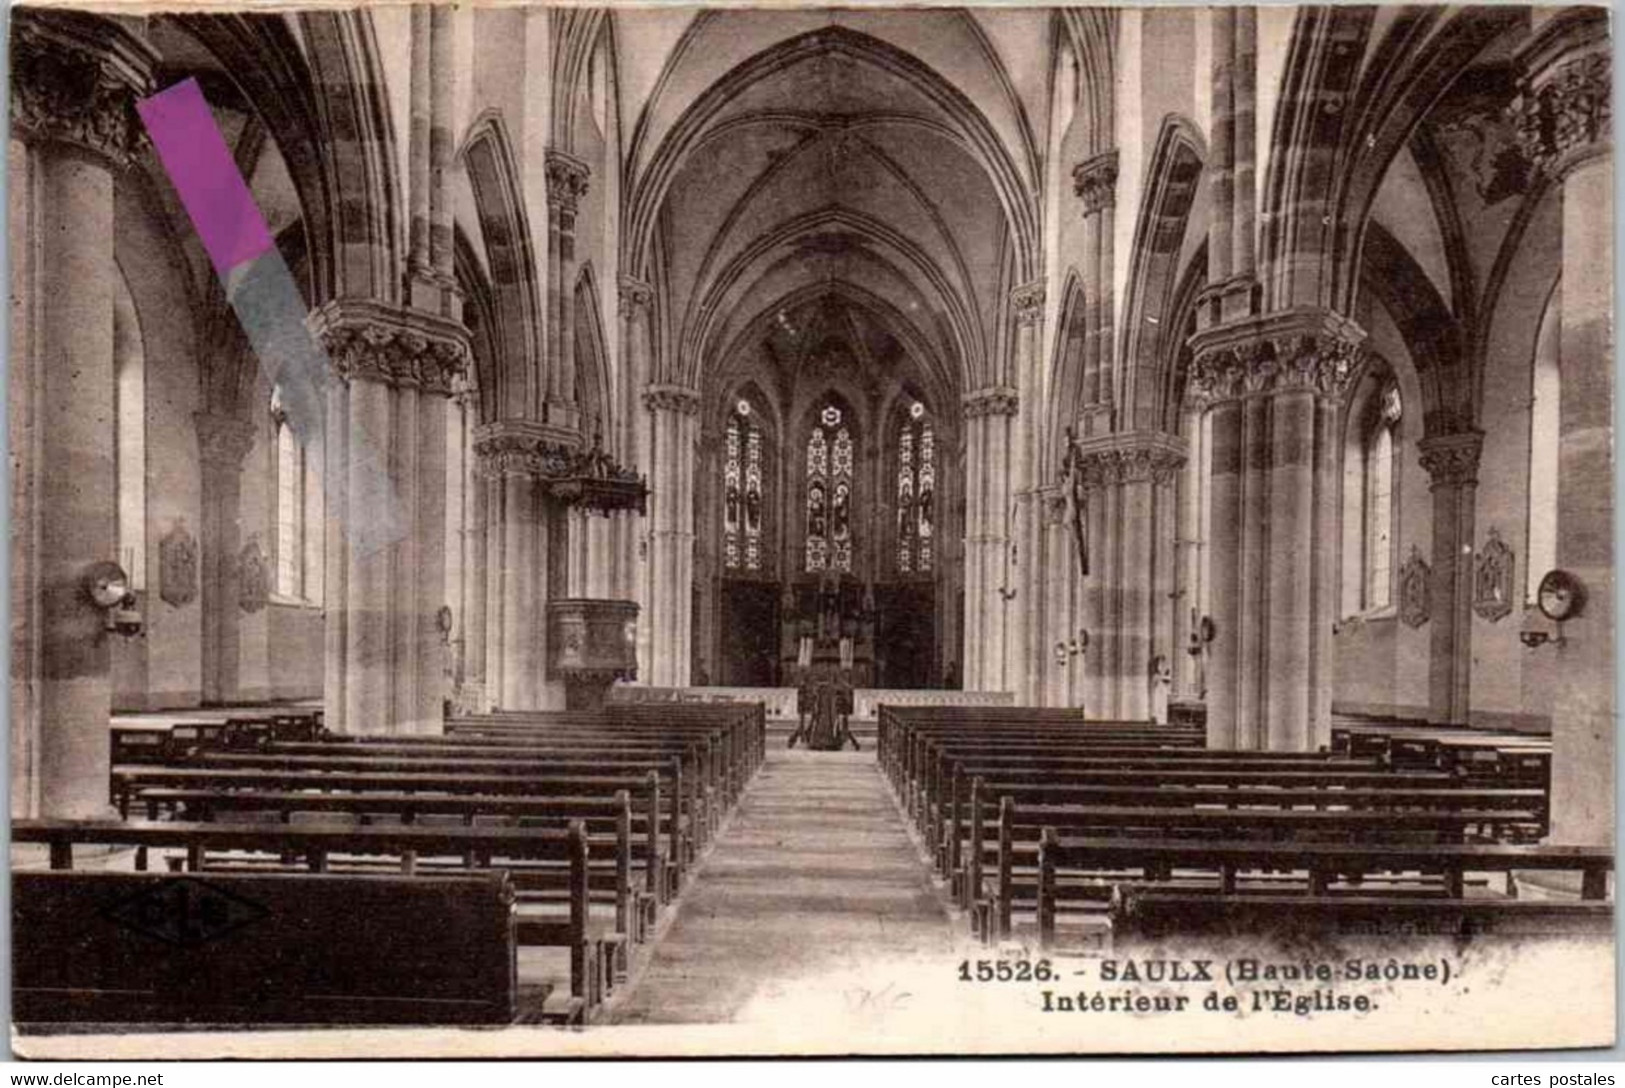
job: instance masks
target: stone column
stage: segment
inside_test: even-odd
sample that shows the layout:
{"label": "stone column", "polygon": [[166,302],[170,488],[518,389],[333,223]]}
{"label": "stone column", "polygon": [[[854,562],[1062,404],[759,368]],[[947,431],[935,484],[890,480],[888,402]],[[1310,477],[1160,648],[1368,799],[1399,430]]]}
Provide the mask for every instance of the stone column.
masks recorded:
{"label": "stone column", "polygon": [[1559,663],[1553,708],[1552,842],[1609,845],[1613,839],[1614,761],[1614,564],[1612,482],[1613,339],[1612,335],[1613,193],[1611,107],[1611,54],[1606,11],[1574,8],[1551,15],[1519,57],[1528,76],[1514,113],[1526,152],[1538,168],[1561,184],[1563,205],[1560,334],[1561,383],[1557,563],[1583,585],[1586,599],[1579,615],[1561,625],[1562,644],[1538,651],[1556,653]]}
{"label": "stone column", "polygon": [[1059,660],[1055,653],[1056,643],[1068,645],[1078,626],[1074,613],[1072,576],[1077,564],[1062,486],[1051,485],[1039,490],[1036,497],[1040,526],[1041,554],[1035,557],[1041,566],[1044,603],[1042,622],[1037,643],[1033,649],[1041,679],[1036,694],[1036,704],[1046,706],[1067,706],[1069,672],[1072,660],[1071,654]]}
{"label": "stone column", "polygon": [[1016,319],[1015,370],[1021,387],[1033,392],[1025,400],[1010,478],[1015,495],[1013,557],[1011,575],[1018,596],[1011,603],[1012,621],[1008,632],[1003,675],[1018,704],[1035,705],[1040,701],[1043,662],[1040,652],[1048,603],[1042,563],[1042,529],[1037,490],[1044,475],[1039,463],[1046,420],[1041,417],[1045,407],[1041,393],[1042,356],[1045,285],[1040,281],[1016,289],[1010,298]]}
{"label": "stone column", "polygon": [[[465,502],[468,511],[464,539],[464,618],[462,634],[465,687],[472,691],[480,708],[490,706],[491,692],[486,675],[486,644],[488,629],[489,495],[489,485],[481,473],[471,443],[465,454],[473,463],[465,475],[467,491]],[[465,414],[465,427],[472,424],[474,416]]]}
{"label": "stone column", "polygon": [[29,408],[28,449],[12,449],[19,480],[26,475],[34,519],[27,584],[12,589],[29,594],[13,631],[13,684],[29,694],[18,703],[24,718],[13,721],[13,812],[49,817],[93,817],[107,812],[111,659],[104,617],[85,592],[84,573],[96,562],[117,560],[115,534],[113,303],[117,273],[114,261],[114,174],[127,166],[137,137],[133,101],[150,90],[156,53],[112,19],[76,12],[18,10],[12,20],[10,187],[13,321],[10,394],[23,396]]}
{"label": "stone column", "polygon": [[1091,633],[1090,654],[1098,684],[1087,696],[1090,718],[1141,721],[1149,717],[1149,666],[1154,653],[1169,653],[1168,648],[1156,646],[1153,634],[1158,615],[1172,587],[1164,552],[1170,551],[1175,528],[1169,521],[1169,499],[1176,473],[1186,460],[1185,442],[1176,436],[1155,432],[1128,432],[1081,439],[1074,444],[1088,498],[1092,534],[1101,544],[1091,552],[1090,580],[1097,591],[1088,595],[1081,625]]}
{"label": "stone column", "polygon": [[1432,581],[1430,607],[1430,715],[1434,721],[1467,725],[1471,686],[1473,567],[1472,553],[1475,529],[1477,471],[1484,435],[1476,430],[1423,437],[1418,444],[1420,463],[1430,476],[1433,501]]}
{"label": "stone column", "polygon": [[[340,577],[328,579],[328,682],[325,694],[327,727],[347,733],[427,733],[441,730],[444,694],[443,653],[435,617],[445,598],[445,541],[446,402],[469,360],[468,332],[459,324],[424,313],[368,301],[345,300],[329,303],[312,314],[310,323],[334,362],[343,389],[329,392],[329,428],[326,438],[329,507],[341,516],[330,520],[330,535],[343,538],[328,554]],[[397,522],[393,538],[370,542],[361,534],[376,527],[386,502]]]}
{"label": "stone column", "polygon": [[[623,400],[615,414],[617,429],[612,438],[614,454],[620,463],[649,474],[649,463],[644,452],[648,437],[642,433],[649,415],[641,410],[637,398],[648,382],[648,324],[653,292],[648,284],[629,276],[622,276],[619,283],[618,309],[622,324],[620,341]],[[618,599],[637,599],[642,607],[638,624],[640,647],[644,646],[649,625],[646,601],[640,595],[646,580],[639,576],[641,551],[646,549],[644,530],[648,520],[631,511],[620,511],[615,516],[617,531],[617,572],[612,593]],[[647,662],[647,654],[640,650],[640,660]]]}
{"label": "stone column", "polygon": [[1009,553],[1009,459],[1019,398],[1014,390],[994,385],[968,394],[962,403],[968,440],[967,474],[965,690],[1013,690],[1006,674],[1006,642],[1011,609],[1019,607]]}
{"label": "stone column", "polygon": [[1184,432],[1188,437],[1189,454],[1183,475],[1183,492],[1179,515],[1179,558],[1184,594],[1181,598],[1170,638],[1175,654],[1175,698],[1199,702],[1205,695],[1205,671],[1200,644],[1192,642],[1191,635],[1198,630],[1200,618],[1207,613],[1204,588],[1206,542],[1205,537],[1204,498],[1207,483],[1204,477],[1206,424],[1203,414],[1192,404],[1186,404]]}
{"label": "stone column", "polygon": [[1115,199],[1119,158],[1117,150],[1110,150],[1080,162],[1073,170],[1074,190],[1082,205],[1084,228],[1082,251],[1085,304],[1085,329],[1079,427],[1083,438],[1105,433],[1112,429],[1115,400],[1113,314]]}
{"label": "stone column", "polygon": [[647,587],[640,602],[647,610],[647,623],[640,623],[640,631],[647,627],[649,657],[640,659],[640,677],[646,665],[650,684],[657,686],[686,686],[689,680],[689,659],[693,532],[692,482],[700,396],[694,390],[669,385],[652,385],[645,388],[644,404],[649,416],[652,455],[649,470],[649,542],[646,569]]}
{"label": "stone column", "polygon": [[206,704],[230,703],[239,699],[239,612],[235,565],[241,544],[241,474],[244,460],[254,444],[255,428],[249,421],[235,417],[202,413],[194,415],[200,459],[202,528],[201,539],[202,700]]}
{"label": "stone column", "polygon": [[1336,605],[1329,546],[1337,519],[1334,451],[1337,406],[1354,367],[1364,333],[1348,319],[1322,311],[1291,311],[1207,327],[1196,335],[1189,395],[1209,410],[1212,447],[1212,613],[1217,629],[1209,660],[1208,740],[1211,747],[1308,751],[1330,738],[1331,625]]}
{"label": "stone column", "polygon": [[562,704],[562,686],[547,684],[546,603],[554,594],[549,584],[554,535],[549,524],[554,501],[544,493],[548,469],[576,439],[572,433],[527,420],[504,420],[482,426],[476,433],[477,466],[485,489],[487,554],[485,667],[487,699],[504,710],[544,709]]}
{"label": "stone column", "polygon": [[572,427],[579,423],[574,353],[575,224],[580,199],[587,191],[590,169],[586,163],[558,149],[547,149],[545,160],[548,224],[546,341],[548,422]]}

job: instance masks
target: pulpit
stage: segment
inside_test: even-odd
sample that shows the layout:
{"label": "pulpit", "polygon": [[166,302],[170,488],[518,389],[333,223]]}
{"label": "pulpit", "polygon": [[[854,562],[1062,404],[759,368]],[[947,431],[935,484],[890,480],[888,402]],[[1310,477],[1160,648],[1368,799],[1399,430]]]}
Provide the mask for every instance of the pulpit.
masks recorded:
{"label": "pulpit", "polygon": [[616,680],[633,680],[637,677],[636,628],[639,606],[633,601],[565,598],[549,602],[547,610],[549,658],[548,677],[564,681],[568,711],[594,711],[602,709],[609,688]]}

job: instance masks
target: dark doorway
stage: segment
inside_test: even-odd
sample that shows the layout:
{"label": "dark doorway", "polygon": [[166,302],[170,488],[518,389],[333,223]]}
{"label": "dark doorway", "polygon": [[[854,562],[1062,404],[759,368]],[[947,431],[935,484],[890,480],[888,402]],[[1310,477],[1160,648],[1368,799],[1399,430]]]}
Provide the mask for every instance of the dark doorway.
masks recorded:
{"label": "dark doorway", "polygon": [[880,688],[935,688],[940,681],[935,666],[935,624],[933,587],[928,584],[919,585],[876,587],[877,618],[876,641],[877,669]]}
{"label": "dark doorway", "polygon": [[775,686],[779,644],[778,589],[773,583],[731,582],[723,583],[720,632],[721,668],[717,682],[726,686]]}

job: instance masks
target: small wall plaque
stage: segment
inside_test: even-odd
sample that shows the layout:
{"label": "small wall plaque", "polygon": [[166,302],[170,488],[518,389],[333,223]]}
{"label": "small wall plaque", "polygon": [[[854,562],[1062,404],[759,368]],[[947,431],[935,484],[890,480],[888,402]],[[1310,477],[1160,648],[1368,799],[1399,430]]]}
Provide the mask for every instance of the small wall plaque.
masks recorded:
{"label": "small wall plaque", "polygon": [[1413,543],[1410,555],[1399,571],[1399,599],[1398,614],[1401,621],[1411,628],[1418,628],[1429,621],[1431,614],[1431,584],[1432,572],[1417,546]]}
{"label": "small wall plaque", "polygon": [[1497,622],[1512,611],[1515,563],[1513,552],[1500,537],[1498,531],[1492,527],[1489,531],[1487,541],[1479,551],[1475,573],[1473,609],[1478,615],[1492,622]]}
{"label": "small wall plaque", "polygon": [[171,530],[160,542],[160,598],[171,607],[182,608],[195,599],[198,592],[198,543],[186,528],[184,519],[177,519]]}

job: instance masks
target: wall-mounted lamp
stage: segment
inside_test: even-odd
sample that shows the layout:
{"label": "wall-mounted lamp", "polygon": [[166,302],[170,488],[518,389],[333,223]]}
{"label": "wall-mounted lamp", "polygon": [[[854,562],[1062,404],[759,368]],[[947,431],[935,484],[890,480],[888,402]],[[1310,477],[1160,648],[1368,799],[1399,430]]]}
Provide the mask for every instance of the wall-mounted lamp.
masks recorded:
{"label": "wall-mounted lamp", "polygon": [[1544,631],[1534,630],[1524,630],[1519,633],[1520,641],[1529,649],[1535,649],[1548,644],[1556,646],[1564,645],[1567,641],[1560,633],[1553,635]]}
{"label": "wall-mounted lamp", "polygon": [[92,565],[85,573],[83,581],[85,592],[94,606],[105,611],[104,630],[129,638],[142,633],[143,621],[135,594],[131,588],[129,576],[117,562],[104,561]]}

